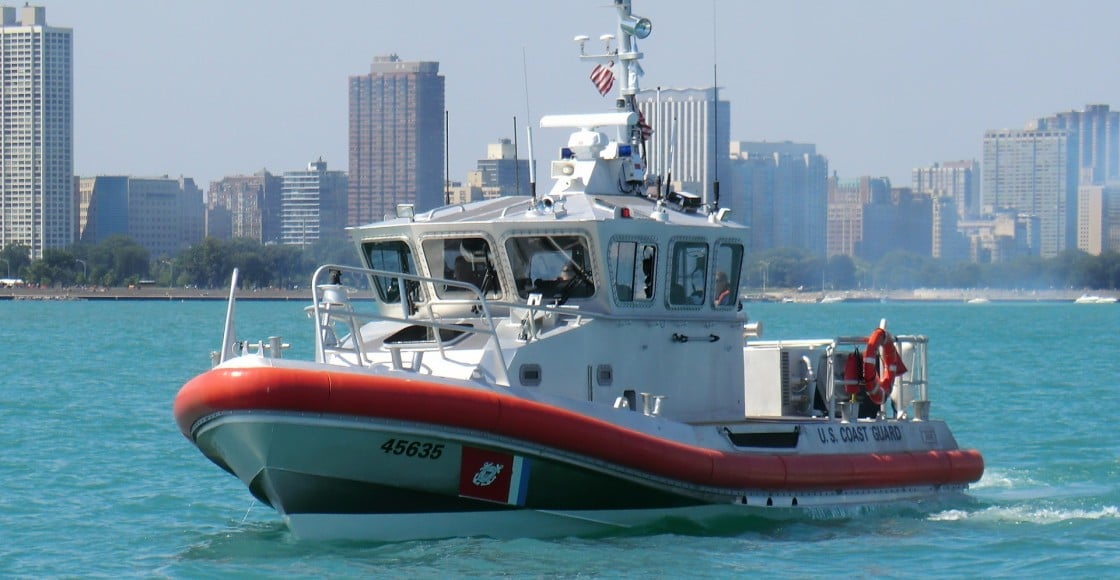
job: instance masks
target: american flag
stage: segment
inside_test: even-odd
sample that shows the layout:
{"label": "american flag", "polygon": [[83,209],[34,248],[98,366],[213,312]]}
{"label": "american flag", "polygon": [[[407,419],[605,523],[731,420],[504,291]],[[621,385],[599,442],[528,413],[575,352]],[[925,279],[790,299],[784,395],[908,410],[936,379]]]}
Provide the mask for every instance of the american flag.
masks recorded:
{"label": "american flag", "polygon": [[601,64],[597,64],[591,73],[590,78],[600,94],[606,96],[611,90],[614,84],[613,61],[604,66]]}
{"label": "american flag", "polygon": [[638,110],[638,126],[641,132],[641,137],[643,141],[649,140],[652,135],[653,131],[652,127],[646,122],[644,115],[641,110]]}

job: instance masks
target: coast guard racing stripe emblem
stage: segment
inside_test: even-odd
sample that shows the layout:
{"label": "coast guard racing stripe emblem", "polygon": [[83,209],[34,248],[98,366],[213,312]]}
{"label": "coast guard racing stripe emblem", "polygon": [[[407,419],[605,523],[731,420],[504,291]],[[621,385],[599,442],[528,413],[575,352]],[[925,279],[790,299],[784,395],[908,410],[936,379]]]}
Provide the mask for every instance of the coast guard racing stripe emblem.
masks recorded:
{"label": "coast guard racing stripe emblem", "polygon": [[519,456],[463,446],[462,449],[459,486],[459,496],[520,506],[525,504],[525,497],[528,483],[529,461]]}

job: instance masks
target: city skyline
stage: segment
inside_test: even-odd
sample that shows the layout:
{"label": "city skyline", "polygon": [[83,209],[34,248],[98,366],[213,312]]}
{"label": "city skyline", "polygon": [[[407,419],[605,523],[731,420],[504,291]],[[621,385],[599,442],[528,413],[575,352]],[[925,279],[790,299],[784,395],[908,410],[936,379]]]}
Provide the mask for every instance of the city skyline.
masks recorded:
{"label": "city skyline", "polygon": [[[512,134],[512,116],[518,118],[519,155],[526,155],[525,118],[607,108],[612,100],[598,96],[587,77],[591,66],[578,60],[574,35],[610,33],[606,3],[525,3],[506,0],[432,7],[379,2],[335,2],[315,10],[305,3],[263,1],[156,3],[129,1],[98,3],[59,0],[45,3],[52,24],[75,29],[75,174],[188,175],[203,183],[264,168],[279,172],[320,156],[339,168],[347,157],[346,81],[379,54],[397,53],[405,60],[436,60],[446,78],[451,180],[460,180],[485,154],[485,145]],[[907,184],[912,168],[950,159],[979,158],[985,130],[1022,127],[1029,120],[1095,103],[1112,103],[1120,93],[1120,77],[1094,72],[1101,57],[1116,51],[1109,24],[1120,14],[1120,6],[1088,2],[1024,4],[1010,1],[921,3],[866,2],[853,5],[800,1],[768,5],[715,1],[687,10],[667,0],[636,1],[634,11],[653,20],[655,33],[639,47],[647,54],[642,89],[710,86],[717,63],[721,98],[731,101],[731,140],[813,142],[840,176],[876,175]],[[554,156],[566,133],[533,129],[538,169]],[[1029,23],[1048,21],[1047,36],[1067,42],[1039,42]],[[1055,12],[1077,16],[1055,20]]]}

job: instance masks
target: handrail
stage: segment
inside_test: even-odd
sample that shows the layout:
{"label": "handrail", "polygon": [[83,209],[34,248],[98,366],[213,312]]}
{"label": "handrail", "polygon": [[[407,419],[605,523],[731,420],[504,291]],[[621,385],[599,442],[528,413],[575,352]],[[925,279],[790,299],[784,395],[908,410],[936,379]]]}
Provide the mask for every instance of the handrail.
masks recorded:
{"label": "handrail", "polygon": [[[499,218],[505,218],[510,210],[521,207],[522,203],[516,203],[505,206],[502,211]],[[526,202],[525,205],[527,205],[529,209],[532,209],[532,202]]]}
{"label": "handrail", "polygon": [[236,356],[235,348],[236,338],[236,333],[234,325],[234,316],[239,276],[239,268],[234,268],[232,272],[229,296],[227,304],[227,309],[223,331],[221,350],[217,360],[220,363]]}
{"label": "handrail", "polygon": [[[339,317],[340,313],[324,307],[320,297],[324,273],[334,270],[370,277],[381,277],[391,279],[402,297],[398,316],[389,316],[387,308],[361,315],[368,320],[389,320],[419,325],[435,330],[433,342],[442,357],[446,358],[444,341],[437,330],[449,329],[492,336],[503,375],[508,374],[507,363],[497,335],[497,326],[492,313],[495,308],[523,310],[528,313],[528,338],[537,339],[542,329],[536,323],[536,317],[542,314],[575,318],[579,320],[593,320],[597,319],[622,321],[644,319],[640,316],[574,309],[570,306],[488,300],[477,286],[466,282],[398,272],[332,264],[319,266],[312,277],[313,299],[312,312],[319,325],[323,323],[324,310],[330,316]],[[434,308],[445,305],[466,305],[479,306],[483,323],[480,327],[467,328],[439,323]],[[434,301],[427,295],[430,290],[428,284],[454,287],[469,292],[472,297]],[[665,319],[684,322],[696,321],[711,322],[714,318],[711,312],[693,316],[683,312]],[[407,282],[416,282],[426,298],[420,305],[409,304]],[[323,333],[319,330],[316,334],[316,354],[324,353]],[[354,350],[359,354],[359,364],[366,364],[359,340],[355,340]],[[417,317],[413,309],[416,305],[426,310],[426,317]],[[357,318],[350,317],[351,334],[356,336]],[[378,300],[378,302],[391,308],[397,305]],[[731,323],[731,318],[719,317]],[[501,378],[508,382],[508,375]]]}
{"label": "handrail", "polygon": [[[895,342],[900,345],[907,344],[914,344],[913,367],[908,372],[896,378],[900,387],[905,384],[918,386],[918,397],[914,401],[928,401],[928,389],[926,347],[929,339],[923,335],[893,335]],[[826,349],[827,361],[827,377],[826,386],[827,404],[830,417],[835,415],[836,392],[835,355],[839,347],[848,346],[866,345],[868,337],[864,336],[842,336],[834,339]],[[839,383],[843,387],[843,380]]]}
{"label": "handrail", "polygon": [[437,212],[441,212],[445,210],[458,208],[459,212],[457,213],[464,213],[467,211],[465,205],[461,203],[457,204],[451,204],[432,209],[417,217],[418,220],[425,221],[429,221],[434,218]]}
{"label": "handrail", "polygon": [[[464,332],[489,335],[493,341],[494,353],[497,357],[500,376],[496,377],[498,384],[509,386],[507,363],[498,337],[496,324],[491,313],[491,303],[487,301],[478,287],[470,283],[445,279],[438,279],[392,271],[328,264],[319,267],[312,276],[313,297],[312,310],[317,326],[322,325],[324,312],[330,317],[330,309],[324,307],[320,299],[321,275],[333,271],[396,279],[402,310],[400,318],[386,315],[380,308],[368,315],[373,320],[398,321],[433,329],[434,341],[442,357],[446,358],[442,336],[438,330],[445,329],[460,330]],[[432,300],[426,300],[427,318],[415,317],[410,311],[406,282],[435,283],[455,287],[472,293],[477,299],[467,301],[480,307],[483,326],[470,328],[438,322],[432,310]],[[359,355],[359,364],[365,365],[360,346],[361,340],[360,327],[353,323],[350,328],[351,338]],[[317,327],[316,336],[316,353],[324,353],[323,332]]]}

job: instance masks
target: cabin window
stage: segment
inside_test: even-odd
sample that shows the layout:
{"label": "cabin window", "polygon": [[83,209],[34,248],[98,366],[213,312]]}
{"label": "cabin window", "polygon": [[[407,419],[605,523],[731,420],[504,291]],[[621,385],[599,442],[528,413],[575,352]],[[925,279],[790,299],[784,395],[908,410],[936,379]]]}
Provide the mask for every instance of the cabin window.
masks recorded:
{"label": "cabin window", "polygon": [[714,308],[718,309],[737,308],[738,304],[740,275],[744,250],[742,244],[721,242],[717,244],[714,256],[714,271],[712,285],[712,298],[711,302]]}
{"label": "cabin window", "polygon": [[[462,237],[460,238],[430,239],[423,242],[423,247],[429,270],[433,278],[442,278],[471,284],[479,288],[487,298],[495,298],[500,296],[500,286],[490,243],[483,237]],[[436,294],[441,298],[473,298],[474,294],[461,287],[444,284],[436,284]]]}
{"label": "cabin window", "polygon": [[[398,240],[374,242],[364,244],[364,250],[370,269],[416,275],[417,270],[412,251],[406,242]],[[387,303],[399,303],[401,299],[398,278],[390,276],[372,276],[372,282],[380,300]],[[407,279],[404,283],[410,304],[414,304],[420,300],[419,283]]]}
{"label": "cabin window", "polygon": [[609,252],[614,280],[615,299],[620,303],[649,302],[653,300],[657,249],[654,244],[631,241],[618,241],[611,244]]}
{"label": "cabin window", "polygon": [[538,293],[549,299],[557,299],[562,303],[570,298],[587,298],[595,293],[594,275],[588,245],[583,237],[571,235],[561,236],[526,236],[510,238],[506,243],[506,251],[509,257],[511,270],[515,279],[518,296],[526,298],[533,293]]}
{"label": "cabin window", "polygon": [[519,367],[519,381],[522,386],[539,386],[541,383],[542,375],[542,371],[539,364],[524,364]]}
{"label": "cabin window", "polygon": [[669,288],[668,303],[673,306],[696,306],[704,304],[708,275],[708,247],[706,243],[700,242],[676,242],[672,248],[672,256],[671,269],[669,275]]}
{"label": "cabin window", "polygon": [[610,386],[613,382],[613,367],[608,364],[602,364],[597,366],[597,381],[600,386]]}

